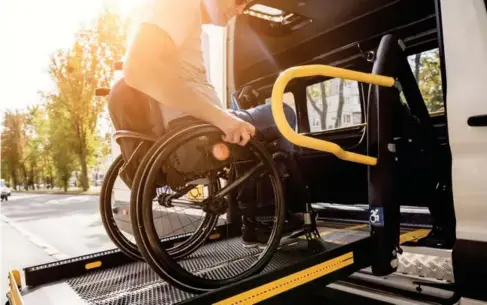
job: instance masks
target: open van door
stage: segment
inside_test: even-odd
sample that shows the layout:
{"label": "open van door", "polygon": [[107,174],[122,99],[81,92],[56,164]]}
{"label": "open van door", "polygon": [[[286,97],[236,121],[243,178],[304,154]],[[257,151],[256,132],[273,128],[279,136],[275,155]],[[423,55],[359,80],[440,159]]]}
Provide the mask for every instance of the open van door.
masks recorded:
{"label": "open van door", "polygon": [[485,279],[487,275],[487,221],[487,15],[486,0],[441,0],[441,15],[443,31],[447,90],[447,114],[452,155],[452,169],[457,241],[453,253],[453,263],[456,282],[463,291],[462,295],[487,299],[485,288]]}

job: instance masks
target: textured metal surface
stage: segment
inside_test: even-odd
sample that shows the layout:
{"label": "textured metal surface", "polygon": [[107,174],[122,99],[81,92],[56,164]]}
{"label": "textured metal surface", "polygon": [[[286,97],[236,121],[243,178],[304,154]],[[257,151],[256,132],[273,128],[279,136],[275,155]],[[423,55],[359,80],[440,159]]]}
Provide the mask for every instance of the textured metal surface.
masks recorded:
{"label": "textured metal surface", "polygon": [[[203,273],[207,270],[221,265],[227,264],[233,261],[237,261],[247,257],[251,257],[260,252],[257,248],[244,248],[242,245],[241,238],[235,238],[233,239],[216,242],[210,245],[206,245],[200,248],[194,253],[184,260],[180,261],[180,264],[187,270],[194,272]],[[228,276],[218,278],[220,279],[230,277]]]}
{"label": "textured metal surface", "polygon": [[[135,305],[158,304],[174,304],[192,297],[193,295],[177,289],[163,281],[147,264],[138,262],[106,270],[97,271],[67,281],[77,294],[89,304],[98,305]],[[181,262],[187,270],[206,274],[207,278],[216,279],[226,278],[236,275],[250,266],[256,260],[254,255],[258,253],[258,249],[247,249],[241,246],[241,238],[236,238],[231,240],[223,240],[201,248],[191,256]],[[415,276],[451,281],[453,277],[451,259],[446,257],[438,257],[404,252],[400,257],[399,273]],[[324,241],[332,242],[337,246],[355,241],[365,237],[370,233],[367,225],[352,225],[347,227],[339,223],[335,223],[319,228]],[[264,270],[266,272],[304,260],[311,254],[303,251],[293,251],[298,247],[293,245],[293,241],[289,241],[292,245],[281,248]],[[334,247],[331,243],[327,247]],[[411,230],[402,230],[403,233]]]}
{"label": "textured metal surface", "polygon": [[[175,304],[193,296],[193,295],[177,289],[163,281],[147,264],[139,262],[103,271],[96,271],[87,275],[71,279],[67,281],[77,294],[89,304],[118,305]],[[246,249],[242,247],[240,237],[231,240],[214,243],[210,246],[205,246],[188,258],[181,262],[187,270],[206,274],[208,278],[219,279],[237,275],[248,268],[256,259],[252,256],[259,251],[255,249]],[[311,254],[306,252],[286,251],[282,250],[277,253],[266,267],[263,272],[267,272],[305,259]]]}
{"label": "textured metal surface", "polygon": [[452,262],[451,258],[432,256],[420,254],[404,252],[400,257],[400,264],[397,272],[399,273],[421,277],[450,282],[454,282]]}
{"label": "textured metal surface", "polygon": [[[397,273],[418,277],[450,282],[454,282],[454,277],[451,257],[438,256],[415,253],[411,253],[406,251],[401,255],[399,255],[399,264]],[[368,226],[359,227],[360,225],[352,226],[353,230],[348,229],[335,229],[331,230],[327,233],[328,228],[323,228],[322,238],[327,241],[342,244],[349,243],[364,237],[368,234]],[[413,231],[415,229],[409,228],[402,228],[401,231],[402,234]]]}

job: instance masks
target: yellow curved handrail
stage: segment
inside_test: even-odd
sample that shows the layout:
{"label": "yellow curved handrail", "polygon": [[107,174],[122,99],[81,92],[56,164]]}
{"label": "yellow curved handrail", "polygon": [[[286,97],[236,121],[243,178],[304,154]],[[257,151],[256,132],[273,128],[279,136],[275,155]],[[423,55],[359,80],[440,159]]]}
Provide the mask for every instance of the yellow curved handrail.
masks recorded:
{"label": "yellow curved handrail", "polygon": [[377,164],[377,158],[351,152],[345,150],[338,145],[331,142],[317,139],[299,134],[294,131],[289,124],[284,114],[283,97],[286,86],[294,78],[314,76],[323,76],[351,80],[387,87],[393,87],[396,83],[394,78],[385,76],[360,72],[324,65],[304,65],[290,68],[281,73],[273,86],[271,102],[272,113],[277,127],[284,137],[292,143],[299,146],[331,153],[340,159],[373,166]]}

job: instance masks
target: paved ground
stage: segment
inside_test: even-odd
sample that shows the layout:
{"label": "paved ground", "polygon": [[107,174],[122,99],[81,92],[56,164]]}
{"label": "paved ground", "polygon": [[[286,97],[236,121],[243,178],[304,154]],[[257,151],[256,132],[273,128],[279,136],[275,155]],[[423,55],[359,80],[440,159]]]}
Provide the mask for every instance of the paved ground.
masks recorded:
{"label": "paved ground", "polygon": [[[20,269],[26,267],[68,258],[115,248],[116,246],[111,242],[106,233],[101,221],[98,204],[99,197],[94,195],[70,195],[48,194],[14,193],[7,202],[1,202],[1,264],[0,277],[2,278],[0,295],[4,296],[7,291],[7,280],[6,276],[9,268]],[[170,232],[174,233],[173,225],[192,231],[191,227],[201,214],[200,210],[173,208],[162,216],[156,213],[156,219],[155,224],[161,236]],[[126,229],[131,229],[130,225]]]}
{"label": "paved ground", "polygon": [[56,195],[34,194],[12,194],[8,202],[1,202],[1,264],[0,277],[2,277],[0,294],[3,298],[7,290],[6,274],[9,267],[19,269],[29,266],[100,251],[115,247],[106,234],[102,225],[98,210],[98,196],[84,195]]}

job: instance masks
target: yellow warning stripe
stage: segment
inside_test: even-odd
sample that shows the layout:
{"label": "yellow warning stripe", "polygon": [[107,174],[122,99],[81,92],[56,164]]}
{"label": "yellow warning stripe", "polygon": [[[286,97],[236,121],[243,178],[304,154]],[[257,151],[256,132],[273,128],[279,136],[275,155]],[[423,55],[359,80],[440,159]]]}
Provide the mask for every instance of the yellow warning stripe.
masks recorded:
{"label": "yellow warning stripe", "polygon": [[417,230],[416,230],[406,233],[400,235],[400,244],[402,244],[408,242],[416,242],[420,239],[425,237],[429,234],[431,230],[429,229],[419,229]]}
{"label": "yellow warning stripe", "polygon": [[[353,251],[343,255],[295,273],[274,281],[252,289],[221,301],[213,304],[215,305],[246,304],[254,304],[270,298],[274,296],[302,285],[347,266],[353,264]],[[400,235],[400,244],[411,241],[415,242],[429,234],[430,230],[426,229],[420,229],[405,233]],[[322,236],[333,232],[365,228],[369,225],[362,224],[346,228],[329,230],[321,233]]]}
{"label": "yellow warning stripe", "polygon": [[[326,231],[320,232],[320,236],[324,237],[325,236],[329,234],[334,233],[346,231],[351,230],[357,230],[365,228],[369,226],[368,224],[359,224],[361,225],[356,225],[344,228],[338,229],[324,230]],[[347,243],[341,241],[329,239],[325,239],[326,243],[327,242],[338,244],[340,244],[342,245]]]}
{"label": "yellow warning stripe", "polygon": [[324,236],[330,233],[342,232],[352,230],[357,230],[365,228],[369,226],[368,224],[359,224],[361,225],[356,225],[342,228],[326,230],[320,233],[321,236]]}
{"label": "yellow warning stripe", "polygon": [[20,285],[20,272],[17,270],[11,270],[8,275],[9,285],[9,293],[8,293],[10,301],[11,301],[11,305],[23,305],[24,303],[19,289]]}
{"label": "yellow warning stripe", "polygon": [[353,252],[350,252],[343,255],[319,264],[300,271],[282,278],[244,292],[216,303],[213,303],[216,305],[245,304],[253,304],[257,303],[294,288],[312,281],[323,276],[353,264]]}
{"label": "yellow warning stripe", "polygon": [[[329,234],[334,233],[347,231],[352,230],[356,230],[368,227],[368,224],[359,224],[361,225],[356,225],[348,227],[346,227],[338,229],[328,229],[320,232],[320,236],[323,237]],[[306,239],[306,237],[302,236],[301,235],[300,239]],[[330,242],[334,242],[333,240]]]}

